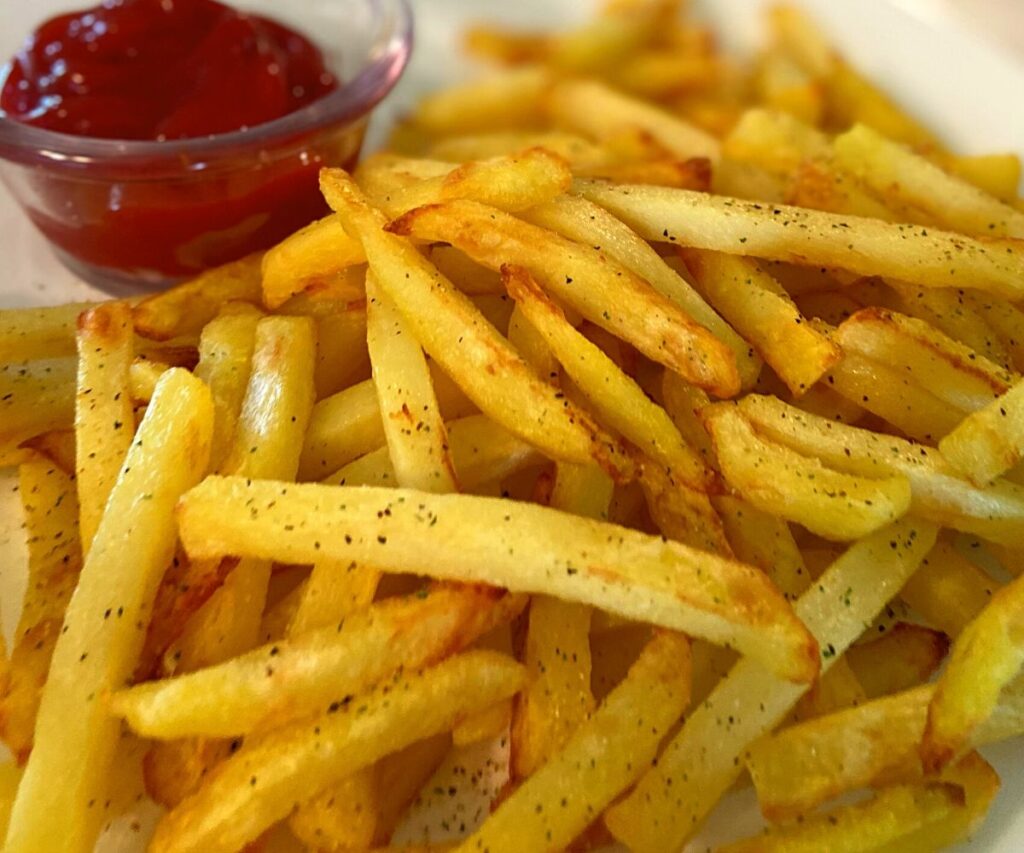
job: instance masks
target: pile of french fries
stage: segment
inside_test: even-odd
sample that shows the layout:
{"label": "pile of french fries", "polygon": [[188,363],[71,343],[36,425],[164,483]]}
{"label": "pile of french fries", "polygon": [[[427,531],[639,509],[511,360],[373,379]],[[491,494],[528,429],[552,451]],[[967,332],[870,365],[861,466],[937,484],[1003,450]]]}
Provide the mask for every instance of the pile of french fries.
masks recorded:
{"label": "pile of french fries", "polygon": [[726,851],[934,850],[963,840],[984,820],[1000,782],[977,748],[1024,733],[1024,218],[1016,156],[956,156],[848,64],[797,9],[775,9],[767,50],[746,68],[717,51],[713,35],[668,0],[614,0],[592,23],[560,35],[473,29],[467,47],[502,66],[486,79],[430,95],[395,133],[390,151],[320,177],[332,213],[273,248],[146,299],[0,311],[0,455],[17,473],[29,554],[27,598],[0,676],[0,733],[14,758],[0,767],[0,811],[8,853],[85,850],[145,793],[166,809],[148,846],[154,852],[382,849],[450,751],[497,738],[510,742],[509,767],[491,809],[417,850],[550,851],[593,849],[614,842],[644,853],[681,850],[730,788],[752,784],[769,828]]}

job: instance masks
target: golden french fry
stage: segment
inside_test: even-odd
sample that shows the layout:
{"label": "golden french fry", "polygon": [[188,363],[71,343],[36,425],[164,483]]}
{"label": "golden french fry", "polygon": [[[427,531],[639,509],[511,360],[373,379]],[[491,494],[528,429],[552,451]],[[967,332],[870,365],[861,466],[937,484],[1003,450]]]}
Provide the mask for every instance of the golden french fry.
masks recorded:
{"label": "golden french fry", "polygon": [[[700,706],[696,708],[659,757],[657,765],[647,771],[630,794],[606,812],[605,823],[619,841],[638,851],[659,851],[682,843],[740,774],[740,759],[748,746],[779,723],[809,686],[783,682],[749,657],[740,660]],[[849,548],[800,598],[795,609],[821,645],[822,671],[826,672],[900,588],[905,579],[911,575],[933,543],[938,532],[932,525],[904,520],[864,538]]]}
{"label": "golden french fry", "polygon": [[0,834],[6,837],[10,813],[22,774],[17,765],[11,762],[3,762],[0,766]]}
{"label": "golden french fry", "polygon": [[32,742],[37,710],[56,641],[82,564],[82,551],[78,528],[78,505],[73,477],[49,461],[36,458],[19,466],[18,487],[24,512],[28,551],[28,577],[25,596],[12,650],[4,668],[6,677],[0,691],[0,735],[18,762],[23,764],[28,757]]}
{"label": "golden french fry", "polygon": [[838,165],[856,175],[884,198],[891,195],[900,204],[911,206],[924,212],[939,225],[966,235],[1024,238],[1024,214],[942,169],[904,146],[892,141],[869,127],[858,124],[834,140],[833,149]]}
{"label": "golden french fry", "polygon": [[477,850],[508,851],[561,849],[575,839],[600,812],[638,777],[655,757],[661,740],[682,713],[690,699],[690,658],[687,638],[663,632],[649,642],[624,679],[554,755],[497,808],[481,827],[457,849],[466,853]]}
{"label": "golden french fry", "polygon": [[1024,615],[1024,579],[1018,578],[996,592],[991,601],[957,637],[948,664],[936,684],[936,688],[928,709],[928,719],[921,746],[923,764],[928,771],[936,771],[952,761],[970,743],[973,731],[993,714],[1003,688],[1014,679],[1024,661],[1024,646],[1021,642],[1021,622]]}
{"label": "golden french fry", "polygon": [[528,221],[585,245],[600,246],[603,252],[647,282],[662,295],[673,302],[732,350],[743,389],[753,386],[762,365],[748,344],[707,304],[696,290],[674,269],[667,264],[650,245],[604,209],[578,196],[565,195],[525,212],[522,216]]}
{"label": "golden french fry", "polygon": [[550,295],[564,301],[588,319],[633,344],[648,357],[671,368],[698,385],[720,396],[733,396],[739,389],[739,375],[731,351],[708,331],[636,275],[620,267],[592,245],[582,245],[470,200],[416,209],[388,225],[390,232],[453,243],[483,265],[496,269],[507,264],[524,266]]}
{"label": "golden french fry", "polygon": [[[244,553],[290,563],[307,563],[318,559],[363,560],[390,569],[478,583],[482,579],[516,590],[554,595],[727,644],[759,658],[788,679],[811,678],[817,666],[812,644],[778,591],[759,572],[747,566],[606,523],[580,519],[543,507],[462,495],[439,496],[405,490],[312,485],[287,486],[265,481],[210,477],[182,502],[179,513],[181,537],[192,557],[210,557]],[[245,502],[251,498],[258,509],[253,519]],[[299,514],[307,520],[304,527],[294,529]],[[656,566],[672,565],[671,575]]]}
{"label": "golden french fry", "polygon": [[372,270],[367,277],[367,338],[382,424],[398,486],[442,493],[458,490],[445,426],[433,388],[425,356],[407,323],[390,298],[377,282]]}
{"label": "golden french fry", "polygon": [[79,317],[76,341],[79,354],[75,415],[76,476],[80,512],[80,534],[83,552],[87,555],[107,502],[134,436],[135,421],[129,377],[133,356],[133,334],[131,309],[124,302],[110,302],[87,311]]}
{"label": "golden french fry", "polygon": [[217,315],[223,305],[234,300],[259,304],[261,292],[261,256],[257,254],[208,270],[196,278],[143,300],[133,307],[133,320],[136,332],[146,338],[163,341],[198,332]]}
{"label": "golden french fry", "polygon": [[213,413],[208,389],[182,369],[174,369],[164,376],[123,465],[64,621],[67,628],[58,639],[40,705],[34,745],[12,814],[6,849],[11,851],[82,850],[93,844],[102,812],[88,805],[92,798],[105,799],[106,771],[118,739],[119,723],[107,714],[100,694],[121,684],[132,672],[145,635],[137,626],[151,605],[161,574],[169,562],[176,534],[172,509],[179,495],[200,478],[208,462]]}
{"label": "golden french fry", "polygon": [[1024,490],[1016,484],[1002,480],[983,490],[960,478],[936,450],[893,436],[821,418],[788,405],[776,398],[748,394],[737,406],[757,432],[800,453],[817,458],[827,465],[852,474],[870,477],[901,475],[910,482],[912,512],[958,530],[974,533],[990,540],[1010,544],[1018,543],[1024,524]]}
{"label": "golden french fry", "polygon": [[406,240],[383,231],[384,216],[369,206],[344,172],[326,169],[322,174],[323,188],[330,202],[345,214],[346,224],[359,234],[384,291],[391,297],[425,349],[452,376],[482,411],[523,439],[566,461],[587,462],[593,457],[618,474],[627,464],[616,445],[580,410],[568,405],[557,390],[544,383],[514,352],[505,339],[483,320],[469,301],[449,284]]}
{"label": "golden french fry", "polygon": [[755,82],[761,99],[767,106],[793,116],[813,126],[821,121],[824,105],[824,92],[821,84],[788,56],[778,51],[765,54],[760,61]]}
{"label": "golden french fry", "polygon": [[20,308],[0,310],[0,364],[37,359],[45,359],[72,356],[76,354],[75,338],[78,316],[97,305],[92,302],[78,302],[58,306],[41,308]]}
{"label": "golden french fry", "polygon": [[630,128],[644,132],[673,155],[680,158],[703,157],[714,161],[719,158],[719,146],[714,137],[693,125],[654,105],[621,93],[596,80],[576,80],[566,79],[558,82],[544,95],[545,107],[557,126],[591,137],[600,142],[608,140],[624,128]]}
{"label": "golden french fry", "polygon": [[199,360],[194,373],[210,387],[215,409],[214,436],[211,451],[211,470],[219,470],[231,448],[251,371],[257,325],[260,317],[256,314],[217,316],[201,330],[199,345]]}
{"label": "golden french fry", "polygon": [[818,535],[838,541],[861,538],[900,518],[910,507],[911,487],[906,478],[900,474],[874,478],[850,475],[829,467],[818,459],[800,454],[784,446],[760,438],[741,412],[730,404],[717,404],[702,411],[724,476],[731,486],[756,507],[799,523]]}
{"label": "golden french fry", "polygon": [[335,625],[299,634],[212,666],[171,679],[140,684],[112,696],[109,704],[114,713],[127,719],[132,728],[149,737],[165,739],[195,735],[226,737],[274,727],[330,702],[332,697],[360,692],[405,667],[413,669],[432,664],[452,650],[463,648],[495,626],[513,618],[525,603],[487,588],[436,589],[428,594],[388,600],[343,620],[340,632]]}
{"label": "golden french fry", "polygon": [[547,70],[537,67],[525,67],[454,87],[432,94],[419,102],[413,116],[415,124],[436,135],[515,129],[536,126],[540,114],[539,109],[544,93],[551,84],[551,76]]}
{"label": "golden french fry", "polygon": [[0,449],[9,452],[27,440],[46,432],[68,429],[73,425],[75,405],[75,382],[77,363],[73,358],[61,358],[0,365]]}
{"label": "golden french fry", "polygon": [[197,792],[164,817],[158,825],[149,849],[163,853],[191,850],[232,853],[288,814],[296,805],[296,786],[301,783],[303,792],[311,796],[348,775],[416,741],[450,729],[460,718],[515,693],[522,683],[522,668],[507,656],[479,651],[456,656],[432,668],[413,674],[399,674],[374,691],[343,702],[342,695],[317,718],[287,726],[243,746],[223,764],[222,769]]}
{"label": "golden french fry", "polygon": [[952,155],[938,156],[939,165],[1000,200],[1013,204],[1019,197],[1019,188],[1021,176],[1021,161],[1017,154]]}
{"label": "golden french fry", "polygon": [[686,443],[665,411],[649,399],[640,387],[594,344],[572,327],[559,307],[547,297],[530,274],[523,268],[508,265],[503,268],[503,277],[509,292],[526,319],[541,335],[564,369],[600,418],[634,444],[645,454],[666,466],[685,483],[696,489],[708,483],[708,474],[698,454]]}
{"label": "golden french fry", "polygon": [[846,659],[867,698],[875,698],[909,689],[927,681],[939,668],[949,649],[949,640],[942,632],[909,623],[899,623],[877,639],[853,646],[847,653]]}
{"label": "golden french fry", "polygon": [[837,851],[866,851],[900,843],[903,838],[921,829],[948,819],[958,811],[966,808],[964,793],[961,788],[948,783],[928,781],[909,785],[896,785],[881,789],[868,800],[852,805],[837,807],[824,814],[807,817],[797,823],[768,829],[763,834],[722,846],[719,850],[725,853],[809,853],[822,850]]}
{"label": "golden french fry", "polygon": [[930,392],[948,405],[965,412],[976,411],[1010,389],[1015,378],[1012,374],[960,343],[948,337],[924,321],[885,309],[866,308],[855,314],[838,327],[833,338],[844,350],[886,364],[908,374],[916,384]]}
{"label": "golden french fry", "polygon": [[941,540],[922,563],[921,567],[902,589],[901,598],[928,624],[944,632],[947,636],[955,638],[980,612],[988,603],[999,585],[984,571],[960,554],[951,542]]}
{"label": "golden french fry", "polygon": [[1015,300],[1024,295],[1024,251],[1016,241],[1004,239],[980,240],[933,229],[797,208],[707,195],[687,190],[634,185],[610,186],[577,181],[574,187],[586,197],[610,211],[648,240],[685,245],[694,248],[825,267],[835,267],[863,275],[887,276],[924,286],[957,288],[966,281],[976,288]]}
{"label": "golden french fry", "polygon": [[838,346],[808,324],[782,286],[750,259],[708,252],[686,254],[685,259],[700,292],[759,353],[785,383],[793,394],[799,396],[818,382],[842,356]]}
{"label": "golden french fry", "polygon": [[1010,389],[982,408],[969,415],[938,443],[940,452],[960,474],[980,486],[986,485],[1015,467],[1024,457],[1024,380],[1015,383]]}

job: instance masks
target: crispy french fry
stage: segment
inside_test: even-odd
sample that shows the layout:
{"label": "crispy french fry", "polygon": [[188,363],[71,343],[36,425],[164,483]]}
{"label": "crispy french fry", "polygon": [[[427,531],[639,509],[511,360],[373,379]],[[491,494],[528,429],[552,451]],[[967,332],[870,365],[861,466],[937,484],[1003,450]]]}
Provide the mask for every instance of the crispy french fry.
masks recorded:
{"label": "crispy french fry", "polygon": [[896,785],[881,789],[868,800],[852,805],[837,807],[824,814],[808,817],[795,824],[770,828],[760,835],[719,847],[723,853],[798,853],[824,850],[835,851],[866,851],[900,843],[901,839],[921,829],[948,819],[958,811],[967,808],[962,788],[947,783],[930,781],[912,785]]}
{"label": "crispy french fry", "polygon": [[205,272],[197,278],[145,299],[133,307],[133,321],[136,332],[144,337],[159,341],[169,340],[184,335],[197,333],[216,316],[224,304],[235,300],[259,304],[261,288],[261,255],[251,255],[245,258]]}
{"label": "crispy french fry", "polygon": [[848,270],[858,274],[887,276],[924,286],[956,288],[966,281],[976,288],[1015,300],[1024,295],[1024,250],[1015,241],[995,239],[983,241],[933,229],[777,205],[707,195],[686,190],[635,185],[609,186],[579,181],[574,185],[584,196],[612,212],[646,239],[729,253]]}
{"label": "crispy french fry", "polygon": [[76,475],[80,512],[80,534],[83,552],[87,555],[110,494],[133,439],[135,423],[129,377],[133,354],[133,335],[131,310],[125,303],[110,302],[84,312],[78,319],[77,347],[79,354],[75,415]]}
{"label": "crispy french fry", "polygon": [[72,356],[76,354],[75,336],[79,314],[96,306],[94,302],[77,302],[58,306],[41,308],[21,308],[0,310],[0,364],[29,360]]}
{"label": "crispy french fry", "polygon": [[168,372],[161,380],[110,499],[65,618],[66,629],[57,640],[48,680],[42,694],[34,747],[13,809],[6,850],[85,850],[94,842],[101,812],[88,806],[94,796],[103,802],[106,766],[111,761],[118,734],[118,722],[107,714],[100,694],[122,683],[133,671],[144,635],[136,626],[148,611],[160,577],[172,554],[175,530],[172,508],[179,495],[197,481],[207,466],[213,414],[209,393],[203,384],[179,368]]}
{"label": "crispy french fry", "polygon": [[514,693],[522,683],[522,668],[509,658],[492,652],[468,652],[419,673],[398,675],[374,691],[327,709],[321,716],[285,727],[245,745],[222,765],[221,770],[198,791],[160,821],[150,847],[161,853],[190,850],[230,853],[254,838],[294,808],[296,787],[300,780],[304,791],[313,794],[363,767],[414,742],[451,728],[460,718]]}
{"label": "crispy french fry", "polygon": [[673,155],[680,158],[703,157],[713,161],[719,158],[719,146],[714,137],[693,125],[653,105],[621,93],[596,80],[567,80],[560,81],[545,94],[545,106],[557,126],[589,136],[600,142],[606,141],[624,128],[632,128],[646,133]]}
{"label": "crispy french fry", "polygon": [[749,345],[717,314],[676,270],[672,268],[641,238],[604,209],[577,196],[566,195],[525,212],[522,216],[528,221],[582,244],[600,246],[603,252],[647,282],[663,296],[672,301],[729,347],[733,352],[742,387],[747,389],[755,382],[761,366],[760,360],[752,353]]}
{"label": "crispy french fry", "polygon": [[759,90],[760,98],[767,106],[792,115],[813,126],[820,122],[824,108],[824,96],[823,87],[791,58],[778,51],[765,54],[760,60],[755,84]]}
{"label": "crispy french fry", "polygon": [[779,175],[790,175],[807,159],[828,157],[830,149],[827,135],[796,117],[782,112],[760,108],[753,108],[746,111],[723,142],[723,152],[726,157],[742,162],[752,163]]}
{"label": "crispy french fry", "polygon": [[75,393],[76,359],[61,358],[0,365],[0,449],[7,451],[14,449],[27,440],[49,431],[68,429],[73,425],[75,405]]}
{"label": "crispy french fry", "polygon": [[993,714],[1003,689],[1017,675],[1024,660],[1024,649],[1020,642],[1022,615],[1024,611],[1024,579],[1018,578],[995,593],[989,603],[961,633],[954,644],[949,662],[939,679],[928,709],[928,720],[921,743],[922,761],[926,769],[934,772],[949,763],[967,747],[976,728]]}
{"label": "crispy french fry", "polygon": [[700,292],[753,346],[785,383],[793,394],[799,396],[814,385],[842,357],[839,347],[808,324],[782,286],[751,260],[717,253],[692,253],[686,254],[686,261]]}
{"label": "crispy french fry", "polygon": [[506,264],[523,265],[552,296],[566,302],[591,321],[630,342],[650,358],[673,369],[694,383],[721,396],[732,396],[739,390],[739,376],[732,352],[713,335],[639,277],[618,265],[592,245],[584,246],[470,200],[416,209],[387,226],[391,231],[426,239],[450,242],[486,266],[497,269]]}
{"label": "crispy french fry", "polygon": [[949,640],[942,632],[909,623],[899,623],[881,637],[852,647],[847,653],[846,659],[867,698],[875,698],[909,689],[927,681],[939,668],[949,649]]}
{"label": "crispy french fry", "polygon": [[548,298],[526,269],[509,265],[503,268],[503,277],[510,294],[529,323],[540,333],[567,373],[602,420],[623,435],[647,455],[666,466],[685,483],[696,489],[708,483],[708,474],[698,454],[686,443],[665,411],[649,399],[640,387],[595,345],[574,329],[558,306]]}
{"label": "crispy french fry", "polygon": [[1015,467],[1024,457],[1024,381],[1018,381],[1010,389],[982,408],[967,416],[958,427],[944,437],[939,444],[940,452],[960,474],[980,486],[986,485]]}
{"label": "crispy french fry", "polygon": [[601,811],[639,776],[655,756],[662,737],[680,716],[690,699],[690,659],[688,639],[678,635],[661,632],[644,649],[623,680],[552,758],[526,781],[458,849],[467,852],[477,850],[505,851],[562,849],[577,837]]}
{"label": "crispy french fry", "polygon": [[406,487],[441,493],[458,490],[446,429],[433,388],[425,356],[407,323],[390,298],[379,286],[372,270],[367,277],[367,336],[381,419],[397,484]]}
{"label": "crispy french fry", "polygon": [[1017,154],[954,155],[938,156],[938,162],[946,169],[995,197],[1011,204],[1018,199],[1021,174],[1021,161]]}
{"label": "crispy french fry", "polygon": [[966,235],[1024,238],[1024,214],[983,192],[973,185],[950,174],[921,156],[864,125],[857,125],[835,139],[833,148],[838,165],[856,175],[884,198],[891,195],[898,203],[920,209],[939,225]]}
{"label": "crispy french fry", "polygon": [[859,538],[877,530],[902,516],[911,505],[911,485],[902,475],[873,479],[854,476],[828,467],[818,459],[801,455],[786,447],[761,439],[738,410],[730,404],[718,404],[704,409],[702,413],[714,443],[716,454],[726,479],[745,499],[758,508],[797,522],[821,536],[840,541]]}
{"label": "crispy french fry", "polygon": [[538,132],[522,131],[496,132],[460,135],[439,139],[428,152],[428,156],[434,159],[458,163],[512,154],[533,147],[543,148],[565,159],[572,167],[609,165],[617,160],[612,154],[600,146],[574,134],[549,131]]}
{"label": "crispy french fry", "polygon": [[415,123],[426,130],[437,135],[514,129],[535,126],[542,97],[552,81],[549,72],[539,67],[525,67],[459,86],[428,96],[418,104],[413,117]]}
{"label": "crispy french fry", "polygon": [[464,648],[487,631],[517,615],[524,602],[483,587],[437,589],[426,595],[385,601],[344,620],[340,632],[335,625],[299,634],[210,667],[171,679],[144,683],[113,695],[110,708],[143,735],[165,739],[195,735],[227,737],[282,724],[330,702],[335,696],[361,692],[405,666],[413,669],[434,663],[451,650]]}
{"label": "crispy french fry", "polygon": [[804,591],[811,581],[811,576],[805,565],[804,560],[788,526],[782,519],[757,509],[750,504],[732,496],[723,495],[715,498],[713,503],[721,518],[730,544],[738,559],[755,566],[763,570],[788,599],[794,600]]}
{"label": "crispy french fry", "polygon": [[891,366],[909,374],[915,382],[949,405],[965,412],[976,411],[1010,389],[1015,377],[1004,369],[939,331],[924,321],[884,309],[865,308],[846,320],[836,331],[834,339],[843,349]]}
{"label": "crispy french fry", "polygon": [[[750,658],[743,658],[694,711],[660,756],[656,767],[649,769],[628,796],[607,811],[604,821],[616,838],[635,850],[664,850],[666,845],[680,846],[740,774],[739,760],[749,745],[780,722],[809,686],[783,683]],[[912,573],[934,542],[937,531],[932,525],[904,520],[859,541],[845,552],[796,603],[796,610],[820,643],[823,673],[843,653]],[[847,589],[857,593],[847,597]]]}
{"label": "crispy french fry", "polygon": [[252,359],[259,314],[218,316],[210,321],[200,333],[199,360],[194,373],[210,387],[215,409],[214,436],[211,451],[211,470],[219,470],[227,455],[232,443],[252,367]]}
{"label": "crispy french fry", "polygon": [[900,595],[925,622],[955,639],[989,602],[998,585],[988,574],[960,554],[951,542],[940,541],[924,561],[920,568],[904,587]]}
{"label": "crispy french fry", "polygon": [[480,409],[523,439],[566,461],[588,462],[593,456],[617,474],[626,464],[614,442],[600,431],[581,410],[566,405],[558,391],[542,382],[514,352],[505,340],[483,320],[470,302],[450,285],[406,240],[380,230],[385,223],[383,215],[369,207],[349,179],[341,171],[325,170],[322,176],[324,190],[330,202],[344,212],[347,225],[359,234],[384,291],[390,296],[427,352],[454,378]]}
{"label": "crispy french fry", "polygon": [[[461,495],[436,496],[404,490],[305,485],[283,487],[279,484],[235,478],[209,478],[180,505],[179,517],[182,539],[193,558],[243,553],[300,565],[317,559],[364,560],[396,570],[474,582],[484,576],[511,589],[553,595],[729,644],[760,659],[785,676],[797,680],[811,676],[817,666],[812,645],[778,592],[759,572],[741,564],[601,522],[580,519],[542,507]],[[309,519],[299,536],[285,528],[296,523],[295,512]],[[251,498],[259,509],[254,520],[244,503]],[[654,565],[673,565],[670,576]],[[254,537],[252,525],[258,525],[262,533]]]}
{"label": "crispy french fry", "polygon": [[25,597],[10,657],[4,668],[6,679],[0,691],[0,735],[20,764],[27,760],[32,743],[37,710],[56,641],[82,564],[82,552],[78,529],[78,506],[73,477],[49,461],[36,458],[19,466],[18,485],[24,511],[28,550],[28,578]]}
{"label": "crispy french fry", "polygon": [[898,474],[907,478],[911,487],[911,511],[947,526],[1007,544],[1018,542],[1024,517],[1024,493],[1018,485],[1006,481],[981,489],[958,477],[937,451],[897,437],[821,418],[788,405],[774,398],[749,394],[739,404],[739,409],[758,433],[842,471],[870,477]]}

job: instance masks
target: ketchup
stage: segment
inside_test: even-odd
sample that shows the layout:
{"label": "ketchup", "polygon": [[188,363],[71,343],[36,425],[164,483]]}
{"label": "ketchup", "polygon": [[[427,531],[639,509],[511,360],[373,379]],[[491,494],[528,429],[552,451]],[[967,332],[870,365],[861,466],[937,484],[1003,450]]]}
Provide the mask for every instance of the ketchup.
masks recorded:
{"label": "ketchup", "polygon": [[[318,188],[318,171],[324,165],[350,167],[357,157],[366,124],[366,114],[352,113],[260,134],[258,126],[296,111],[340,88],[317,46],[276,21],[236,11],[214,0],[105,0],[96,8],[52,18],[32,34],[11,62],[0,92],[0,106],[8,119],[50,131],[113,141],[106,159],[66,158],[58,165],[25,169],[4,180],[21,199],[29,216],[73,269],[102,286],[166,283],[266,248],[328,211]],[[212,160],[211,148],[188,147],[196,140],[225,140]],[[132,144],[150,146],[119,158],[119,145],[127,153]],[[229,140],[217,134],[245,130]]]}
{"label": "ketchup", "polygon": [[241,13],[213,0],[107,0],[94,9],[59,16],[43,24],[14,58],[0,97],[0,107],[11,117],[44,129],[82,136],[138,140],[168,140],[196,137],[248,128],[288,114],[338,88],[336,79],[326,68],[320,51],[306,38],[269,19]]}

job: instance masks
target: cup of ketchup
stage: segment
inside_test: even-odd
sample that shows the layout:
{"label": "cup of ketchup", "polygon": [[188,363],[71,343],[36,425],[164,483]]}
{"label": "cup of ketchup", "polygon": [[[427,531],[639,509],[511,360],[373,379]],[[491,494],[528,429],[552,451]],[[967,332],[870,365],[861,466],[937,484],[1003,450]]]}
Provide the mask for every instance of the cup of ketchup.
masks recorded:
{"label": "cup of ketchup", "polygon": [[52,17],[31,34],[0,74],[0,177],[67,266],[94,285],[121,292],[166,284],[265,248],[328,211],[316,186],[319,169],[326,165],[350,166],[358,156],[370,113],[399,79],[411,51],[411,16],[404,0],[304,0],[300,3],[242,2],[237,9],[213,0],[105,0],[98,7]]}

